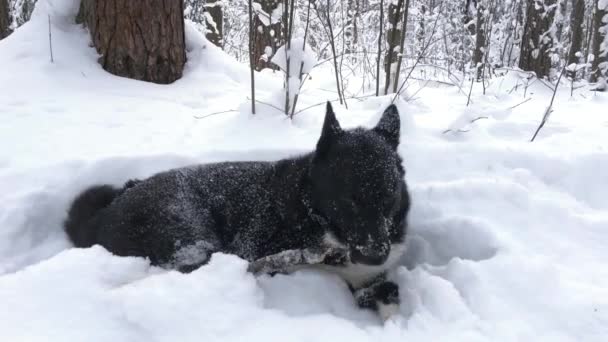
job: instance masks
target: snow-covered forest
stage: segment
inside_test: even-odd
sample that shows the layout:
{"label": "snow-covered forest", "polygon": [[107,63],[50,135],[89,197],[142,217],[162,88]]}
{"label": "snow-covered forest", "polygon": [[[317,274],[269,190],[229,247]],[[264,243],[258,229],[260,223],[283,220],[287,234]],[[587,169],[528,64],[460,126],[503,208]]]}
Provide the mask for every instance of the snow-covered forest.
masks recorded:
{"label": "snow-covered forest", "polygon": [[[608,335],[608,161],[608,0],[183,0],[0,0],[0,340],[5,341],[275,341],[345,340],[354,341],[605,341]],[[328,100],[344,128],[374,127],[388,104],[396,104],[402,123],[399,149],[412,202],[405,252],[388,277],[399,285],[401,305],[397,313],[385,322],[374,312],[358,308],[347,284],[334,273],[307,269],[288,274],[255,276],[247,271],[247,261],[220,252],[196,271],[185,274],[151,265],[147,258],[114,256],[102,247],[73,248],[62,227],[70,203],[79,192],[96,183],[117,185],[185,165],[227,161],[272,161],[313,151],[319,138]]]}

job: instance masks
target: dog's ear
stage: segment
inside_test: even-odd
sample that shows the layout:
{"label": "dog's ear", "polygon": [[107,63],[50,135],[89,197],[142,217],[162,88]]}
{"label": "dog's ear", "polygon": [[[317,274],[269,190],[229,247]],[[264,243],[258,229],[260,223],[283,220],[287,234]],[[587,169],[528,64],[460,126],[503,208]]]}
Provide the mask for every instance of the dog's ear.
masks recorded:
{"label": "dog's ear", "polygon": [[399,144],[400,134],[400,117],[397,108],[394,104],[391,104],[384,112],[380,120],[376,126],[373,130],[382,137],[396,150]]}
{"label": "dog's ear", "polygon": [[320,138],[317,144],[316,154],[320,156],[324,155],[328,150],[331,144],[335,137],[339,135],[343,132],[338,121],[337,120],[330,102],[327,103],[326,113],[322,130]]}

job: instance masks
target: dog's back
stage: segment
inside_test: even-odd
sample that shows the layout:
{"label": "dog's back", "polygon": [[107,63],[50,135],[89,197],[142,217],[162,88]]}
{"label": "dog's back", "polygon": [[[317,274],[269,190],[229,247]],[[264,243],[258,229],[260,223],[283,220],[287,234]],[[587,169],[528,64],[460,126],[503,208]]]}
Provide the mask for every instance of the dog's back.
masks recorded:
{"label": "dog's back", "polygon": [[150,258],[153,264],[186,270],[204,263],[210,254],[216,251],[233,253],[250,260],[287,248],[301,240],[300,236],[286,236],[274,243],[266,244],[282,225],[283,217],[295,214],[298,208],[290,204],[290,191],[298,191],[298,184],[283,184],[284,177],[276,177],[278,172],[293,174],[295,180],[300,169],[295,160],[276,162],[243,162],[210,164],[172,170],[155,175],[143,181],[130,181],[120,190],[107,185],[95,186],[85,191],[74,200],[65,223],[66,231],[76,247],[88,247],[94,244],[100,244],[115,254],[125,256],[142,256]]}

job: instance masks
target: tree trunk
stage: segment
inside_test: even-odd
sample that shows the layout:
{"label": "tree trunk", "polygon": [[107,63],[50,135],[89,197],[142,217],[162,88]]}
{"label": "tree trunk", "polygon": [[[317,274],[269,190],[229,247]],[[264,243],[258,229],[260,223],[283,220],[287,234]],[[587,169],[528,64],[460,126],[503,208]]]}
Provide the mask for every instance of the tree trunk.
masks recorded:
{"label": "tree trunk", "polygon": [[[265,68],[270,67],[270,60],[274,54],[283,43],[283,31],[281,21],[275,24],[265,25],[259,18],[264,14],[254,13],[254,32],[253,57],[256,62],[256,70],[260,71]],[[282,1],[280,0],[261,0],[259,2],[263,11],[269,15],[272,15],[272,13]],[[271,20],[266,17],[267,22]]]}
{"label": "tree trunk", "polygon": [[9,11],[8,0],[0,0],[0,39],[2,39],[6,37],[11,33],[10,26],[10,20]]}
{"label": "tree trunk", "polygon": [[380,96],[380,70],[382,51],[383,32],[384,22],[384,1],[380,0],[380,23],[379,27],[377,59],[376,72],[376,96]]}
{"label": "tree trunk", "polygon": [[345,53],[348,54],[355,53],[358,39],[358,32],[357,23],[359,16],[360,9],[359,6],[359,0],[347,0],[346,22],[346,26],[344,31],[345,43]]}
{"label": "tree trunk", "polygon": [[399,53],[397,59],[397,65],[394,79],[393,84],[393,92],[397,92],[399,80],[405,47],[405,43],[407,31],[408,19],[409,14],[410,0],[406,0],[405,4],[404,13],[402,20],[402,27],[400,41],[400,48]]}
{"label": "tree trunk", "polygon": [[171,83],[180,78],[186,61],[183,10],[183,0],[82,0],[80,10],[76,21],[84,22],[89,29],[93,44],[100,55],[99,61],[105,70],[113,74],[134,79],[163,84]]}
{"label": "tree trunk", "polygon": [[418,25],[417,36],[418,44],[420,48],[424,46],[425,38],[426,34],[425,23],[427,12],[427,8],[425,4],[422,4],[418,12],[419,14],[419,20]]}
{"label": "tree trunk", "polygon": [[[585,0],[573,0],[573,4],[571,16],[570,20],[571,34],[571,40],[570,49],[568,54],[567,65],[576,64],[580,64],[580,57],[582,56],[583,32],[585,8]],[[569,72],[569,77],[575,77],[577,73]]]}
{"label": "tree trunk", "polygon": [[402,17],[403,0],[398,0],[396,5],[391,2],[388,8],[388,18],[389,28],[386,33],[386,37],[388,46],[384,63],[386,77],[385,82],[384,95],[388,93],[391,77],[394,78],[394,74],[397,66],[393,67],[395,60],[394,56],[396,55],[394,50],[398,47],[400,43],[401,31],[399,27]]}
{"label": "tree trunk", "polygon": [[523,70],[535,72],[538,78],[542,78],[550,75],[551,65],[551,59],[550,52],[554,43],[550,30],[555,14],[555,6],[556,0],[528,0],[527,5],[526,22],[525,22],[521,46],[519,66]]}
{"label": "tree trunk", "polygon": [[520,46],[521,44],[520,40],[523,33],[521,29],[524,20],[523,15],[523,5],[520,3],[515,3],[514,6],[516,6],[515,26],[513,32],[513,36],[514,36],[512,45],[510,43],[509,51],[507,59],[507,65],[510,66],[514,65],[516,58],[512,58],[513,54],[513,51],[516,46]]}
{"label": "tree trunk", "polygon": [[206,21],[207,32],[206,37],[210,42],[219,47],[223,47],[223,8],[222,1],[214,0],[206,0],[205,8],[209,15],[211,19],[207,18]]}
{"label": "tree trunk", "polygon": [[476,12],[476,23],[475,27],[476,37],[476,43],[471,65],[476,71],[476,78],[478,82],[482,77],[483,65],[486,43],[486,20],[485,13],[486,7],[484,2],[480,1],[477,5]]}
{"label": "tree trunk", "polygon": [[[589,82],[597,82],[606,77],[606,69],[608,69],[608,60],[607,51],[608,47],[601,45],[605,44],[606,36],[606,30],[608,27],[608,23],[603,22],[602,18],[608,15],[608,8],[599,8],[599,4],[598,0],[595,0],[595,8],[593,30],[592,53],[594,57],[592,64]],[[604,26],[606,29],[602,29]]]}
{"label": "tree trunk", "polygon": [[13,21],[14,20],[13,27],[19,27],[29,21],[31,17],[33,11],[37,0],[19,0],[13,2],[13,6],[16,11],[13,15],[14,15]]}
{"label": "tree trunk", "polygon": [[564,37],[563,34],[564,30],[564,26],[566,19],[567,1],[569,0],[558,0],[558,12],[556,13],[559,13],[558,20],[556,18],[556,38],[558,42],[562,43],[562,45],[566,45],[567,44],[563,44],[565,39],[566,41],[568,37]]}
{"label": "tree trunk", "polygon": [[472,6],[476,7],[477,3],[477,0],[466,0],[464,6],[464,11],[463,9],[464,18],[463,16],[465,26],[471,36],[475,34],[475,26],[471,24],[474,18],[471,15],[471,10]]}

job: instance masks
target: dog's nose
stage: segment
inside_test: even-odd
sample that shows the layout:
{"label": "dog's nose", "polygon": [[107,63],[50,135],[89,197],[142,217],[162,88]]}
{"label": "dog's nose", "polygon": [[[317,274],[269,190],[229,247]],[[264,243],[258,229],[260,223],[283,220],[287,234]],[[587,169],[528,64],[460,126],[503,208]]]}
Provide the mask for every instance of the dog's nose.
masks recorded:
{"label": "dog's nose", "polygon": [[357,248],[352,248],[350,257],[352,262],[357,264],[374,265],[374,266],[381,265],[387,260],[389,253],[385,252],[377,251],[366,251],[366,253],[361,252],[361,250]]}

